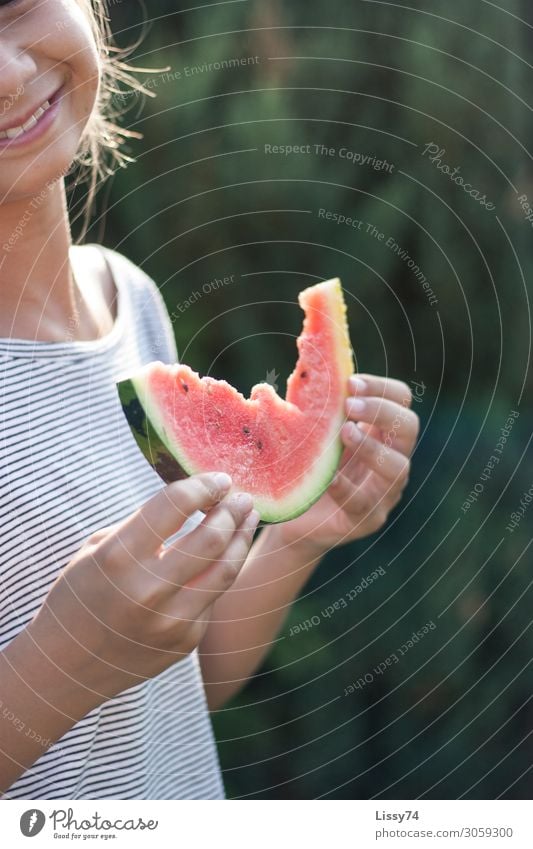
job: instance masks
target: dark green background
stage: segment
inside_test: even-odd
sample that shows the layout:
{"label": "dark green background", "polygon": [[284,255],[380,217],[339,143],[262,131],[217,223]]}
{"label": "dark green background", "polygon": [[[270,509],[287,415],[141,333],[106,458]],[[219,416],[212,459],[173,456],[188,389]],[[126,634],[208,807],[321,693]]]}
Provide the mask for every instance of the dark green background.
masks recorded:
{"label": "dark green background", "polygon": [[[525,193],[532,199],[532,15],[526,2],[413,0],[409,3],[305,0],[227,2],[179,13],[171,0],[159,0],[144,11],[137,2],[113,3],[112,20],[120,45],[136,39],[144,16],[149,25],[134,60],[145,67],[172,66],[173,80],[156,71],[142,76],[158,97],[116,97],[117,105],[129,104],[125,124],[145,135],[129,147],[138,162],[117,174],[99,197],[99,213],[89,234],[131,257],[157,280],[173,319],[180,357],[198,371],[224,377],[246,392],[274,368],[281,391],[293,365],[301,315],[295,303],[298,290],[314,281],[340,275],[346,290],[352,337],[360,369],[423,382],[427,388],[416,408],[423,424],[406,497],[383,532],[328,556],[293,608],[268,659],[251,684],[214,718],[228,796],[254,798],[458,798],[531,798],[532,670],[530,508],[512,534],[505,527],[532,482],[529,288],[533,232],[516,198]],[[437,627],[372,682],[345,697],[344,687],[373,670],[430,619]],[[512,409],[519,413],[499,463],[468,513],[460,507],[479,479]],[[493,212],[484,209],[422,155],[431,142],[446,150],[442,159],[496,205]],[[439,302],[432,307],[412,269],[366,230],[366,222],[393,239],[418,263]],[[387,573],[329,619],[320,613],[379,565]],[[337,154],[342,147],[392,163],[392,173],[350,163]],[[185,68],[248,56],[259,57],[255,64],[188,75]],[[235,281],[183,308],[185,301],[206,282],[234,274]],[[362,231],[318,218],[320,207],[365,221]],[[265,154],[265,144],[311,144],[311,155]],[[319,614],[320,624],[305,633],[290,637],[290,626]],[[314,155],[315,143],[336,149],[334,157]]]}

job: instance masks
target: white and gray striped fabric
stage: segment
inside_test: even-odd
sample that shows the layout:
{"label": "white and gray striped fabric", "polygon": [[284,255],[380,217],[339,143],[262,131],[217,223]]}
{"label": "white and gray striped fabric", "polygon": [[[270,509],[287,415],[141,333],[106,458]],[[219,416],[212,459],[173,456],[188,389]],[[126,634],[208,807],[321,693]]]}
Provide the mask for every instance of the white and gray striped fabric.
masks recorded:
{"label": "white and gray striped fabric", "polygon": [[[114,382],[148,361],[176,362],[177,357],[171,325],[159,292],[148,276],[118,252],[102,247],[118,290],[118,313],[112,332],[97,341],[50,343],[10,339],[0,339],[0,650],[34,617],[54,580],[91,533],[126,517],[164,485],[142,456],[124,418]],[[40,757],[6,792],[5,799],[224,799],[224,788],[202,681],[197,651],[152,680],[134,687],[92,711]]]}

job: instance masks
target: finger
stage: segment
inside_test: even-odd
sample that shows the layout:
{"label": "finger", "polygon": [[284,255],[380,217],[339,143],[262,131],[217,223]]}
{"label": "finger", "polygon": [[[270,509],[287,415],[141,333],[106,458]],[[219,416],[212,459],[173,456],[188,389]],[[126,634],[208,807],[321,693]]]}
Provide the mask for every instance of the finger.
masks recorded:
{"label": "finger", "polygon": [[259,514],[253,510],[245,519],[221,557],[211,564],[179,591],[176,597],[178,614],[183,619],[196,619],[224,593],[228,590],[237,578],[248,555],[259,519]]}
{"label": "finger", "polygon": [[362,421],[358,421],[358,426],[361,431],[369,434],[376,439],[382,441],[382,432],[380,428],[372,424],[369,424]]}
{"label": "finger", "polygon": [[328,490],[328,492],[340,508],[351,515],[360,515],[364,518],[375,505],[370,499],[367,488],[359,482],[355,482],[344,472],[338,472]]}
{"label": "finger", "polygon": [[198,510],[208,511],[223,498],[231,486],[231,477],[222,473],[211,473],[194,476],[169,485],[161,490],[117,527],[116,536],[126,552],[133,554],[139,560],[158,551],[165,539],[178,531],[187,519]]}
{"label": "finger", "polygon": [[346,401],[346,407],[348,418],[353,421],[364,422],[378,428],[382,431],[383,440],[391,444],[395,443],[406,453],[411,453],[417,438],[419,427],[418,415],[408,408],[390,400],[376,397],[349,397]]}
{"label": "finger", "polygon": [[346,475],[341,475],[335,487],[336,491],[334,497],[347,518],[349,530],[346,535],[346,539],[362,533],[366,534],[375,532],[384,525],[391,511],[398,503],[401,497],[401,492],[396,492],[396,486],[392,486],[383,492],[379,499],[371,498],[368,494],[366,487],[353,483]]}
{"label": "finger", "polygon": [[252,510],[253,502],[250,496],[244,493],[237,493],[227,498],[211,511],[199,525],[189,534],[166,548],[160,557],[156,569],[161,577],[172,582],[175,587],[183,587],[205,571],[208,566],[222,556],[232,541],[235,534]]}
{"label": "finger", "polygon": [[[357,463],[364,463],[368,469],[375,472],[390,484],[397,484],[402,487],[407,483],[410,467],[409,459],[403,454],[395,450],[368,434],[363,433],[359,427],[353,422],[349,422],[342,426],[341,435],[346,447],[352,450],[353,460]],[[344,473],[350,475],[350,460],[343,468]]]}
{"label": "finger", "polygon": [[409,386],[404,382],[400,380],[373,375],[365,374],[358,374],[352,376],[349,380],[350,391],[355,395],[362,396],[375,396],[387,399],[408,407],[412,404],[412,392]]}

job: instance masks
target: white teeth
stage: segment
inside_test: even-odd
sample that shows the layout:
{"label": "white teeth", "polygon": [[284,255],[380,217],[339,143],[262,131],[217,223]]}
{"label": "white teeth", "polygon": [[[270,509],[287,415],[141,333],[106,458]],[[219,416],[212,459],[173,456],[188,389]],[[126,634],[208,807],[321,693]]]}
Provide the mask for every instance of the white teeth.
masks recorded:
{"label": "white teeth", "polygon": [[32,127],[36,124],[38,120],[36,116],[32,115],[22,126],[23,126],[23,130],[26,131]]}
{"label": "white teeth", "polygon": [[50,102],[47,99],[23,125],[11,128],[4,131],[0,131],[0,139],[8,138],[11,139],[16,138],[33,127],[37,123],[39,119],[51,106]]}

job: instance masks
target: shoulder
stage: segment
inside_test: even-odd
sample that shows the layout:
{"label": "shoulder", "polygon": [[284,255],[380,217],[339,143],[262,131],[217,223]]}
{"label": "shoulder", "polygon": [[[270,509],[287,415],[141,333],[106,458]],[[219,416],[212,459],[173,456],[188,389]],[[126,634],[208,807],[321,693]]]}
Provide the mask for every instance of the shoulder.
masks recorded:
{"label": "shoulder", "polygon": [[177,358],[173,329],[164,301],[157,285],[147,273],[123,254],[111,248],[91,243],[83,246],[87,253],[87,260],[92,263],[91,268],[98,276],[104,286],[108,303],[112,303],[117,297],[121,298],[123,311],[130,311],[137,326],[137,332],[148,338],[154,351],[161,349],[160,358],[167,361],[175,362]]}
{"label": "shoulder", "polygon": [[75,250],[81,252],[83,265],[93,278],[98,280],[103,294],[110,305],[121,291],[132,299],[145,296],[162,304],[163,301],[155,282],[147,273],[124,255],[115,250],[105,246],[94,243],[75,246]]}
{"label": "shoulder", "polygon": [[148,294],[159,293],[155,282],[146,272],[123,254],[111,248],[102,245],[88,244],[83,247],[92,253],[88,254],[94,260],[94,267],[99,269],[100,273],[107,272],[108,284],[113,290],[113,282],[124,283],[134,290],[147,292]]}
{"label": "shoulder", "polygon": [[133,290],[145,290],[151,293],[155,292],[159,294],[156,284],[148,274],[123,254],[111,248],[95,243],[88,243],[81,245],[73,245],[72,250],[78,253],[85,270],[98,280],[102,287],[104,294],[112,298],[115,293],[114,282],[127,284]]}

